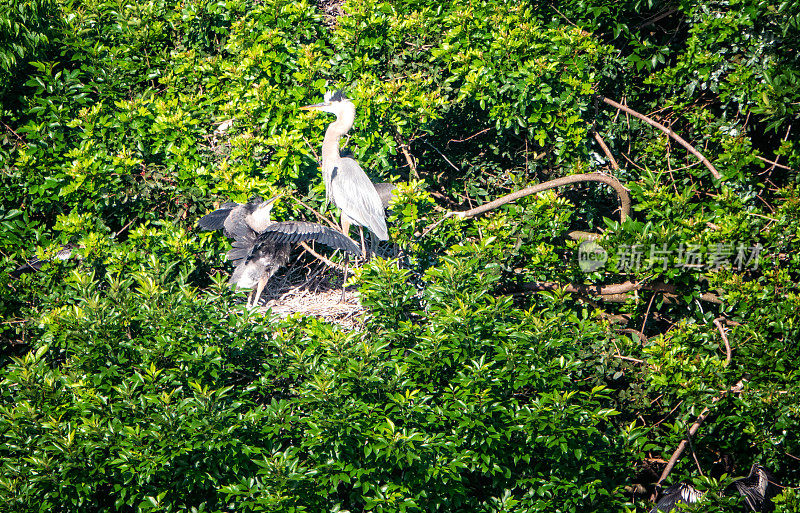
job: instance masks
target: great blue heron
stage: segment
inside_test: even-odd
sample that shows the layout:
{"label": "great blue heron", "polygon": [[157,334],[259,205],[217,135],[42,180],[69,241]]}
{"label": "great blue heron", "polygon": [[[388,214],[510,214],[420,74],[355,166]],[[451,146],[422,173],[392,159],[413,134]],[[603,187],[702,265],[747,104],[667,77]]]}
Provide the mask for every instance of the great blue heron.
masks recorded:
{"label": "great blue heron", "polygon": [[355,108],[352,102],[340,91],[325,94],[324,102],[301,107],[302,110],[319,110],[337,115],[336,120],[328,126],[323,141],[321,166],[327,199],[335,204],[341,211],[342,230],[347,236],[351,223],[366,228],[381,240],[388,240],[384,209],[378,192],[359,164],[353,158],[341,156],[339,145],[340,139],[352,128],[355,115]]}
{"label": "great blue heron", "polygon": [[248,297],[247,307],[256,305],[264,288],[274,273],[287,263],[290,255],[292,243],[314,241],[322,243],[334,249],[340,249],[349,253],[360,254],[360,250],[353,240],[340,232],[316,223],[297,221],[274,222],[270,218],[270,212],[279,195],[264,202],[261,198],[252,198],[247,204],[227,203],[217,210],[201,218],[198,224],[205,229],[223,229],[225,234],[233,238],[232,249],[228,251],[226,258],[236,266],[229,282],[239,288],[249,288],[253,289]]}

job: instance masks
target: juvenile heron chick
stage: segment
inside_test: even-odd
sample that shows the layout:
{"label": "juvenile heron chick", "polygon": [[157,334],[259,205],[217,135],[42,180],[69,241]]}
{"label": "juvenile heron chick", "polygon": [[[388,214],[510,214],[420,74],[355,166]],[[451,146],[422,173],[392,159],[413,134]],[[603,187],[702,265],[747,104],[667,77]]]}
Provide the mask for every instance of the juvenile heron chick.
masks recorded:
{"label": "juvenile heron chick", "polygon": [[272,207],[271,202],[266,202],[259,196],[253,196],[247,203],[243,204],[233,202],[225,203],[218,209],[202,217],[198,222],[198,226],[205,230],[217,230],[222,229],[225,236],[233,239],[235,231],[248,227],[257,232],[262,232],[270,223],[269,214]]}
{"label": "juvenile heron chick", "polygon": [[[265,201],[256,202],[254,208],[246,208],[239,212],[248,212],[247,215],[232,218],[237,209],[246,205],[234,204],[226,204],[220,209],[205,216],[200,223],[201,227],[212,226],[218,227],[209,229],[223,229],[234,241],[226,256],[227,260],[233,263],[234,271],[229,282],[239,288],[251,288],[247,303],[248,307],[256,305],[269,279],[283,266],[287,264],[293,243],[312,241],[320,242],[334,249],[338,249],[359,255],[360,251],[354,241],[340,232],[316,223],[297,221],[274,222],[269,218],[274,202],[281,196],[277,196]],[[213,223],[202,221],[206,218],[213,219]],[[224,209],[228,211],[227,217],[223,214]],[[239,205],[227,208],[226,205]]]}

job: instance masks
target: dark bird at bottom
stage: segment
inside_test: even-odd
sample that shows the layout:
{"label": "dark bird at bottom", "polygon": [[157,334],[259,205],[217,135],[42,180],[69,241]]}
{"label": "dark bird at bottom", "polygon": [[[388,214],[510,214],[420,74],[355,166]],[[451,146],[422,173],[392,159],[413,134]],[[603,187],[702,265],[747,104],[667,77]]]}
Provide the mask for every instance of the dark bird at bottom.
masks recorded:
{"label": "dark bird at bottom", "polygon": [[670,486],[663,492],[662,496],[650,513],[669,512],[674,510],[681,511],[680,504],[693,504],[699,501],[703,497],[703,492],[698,491],[690,484],[686,482],[680,482]]}
{"label": "dark bird at bottom", "polygon": [[769,512],[774,510],[774,505],[771,499],[779,494],[783,486],[777,483],[775,476],[768,470],[764,467],[758,464],[753,464],[751,468],[748,476],[734,481],[727,489],[728,490],[735,488],[744,498],[747,505],[751,511],[758,512]]}
{"label": "dark bird at bottom", "polygon": [[[753,464],[747,477],[741,478],[734,481],[725,489],[727,493],[737,492],[743,497],[748,510],[754,512],[770,512],[774,510],[772,498],[778,494],[783,487],[777,483],[773,474],[764,467],[758,464]],[[702,499],[704,492],[698,491],[690,484],[686,482],[679,482],[667,488],[660,499],[650,513],[682,511],[681,504],[694,504]]]}
{"label": "dark bird at bottom", "polygon": [[[223,229],[225,234],[234,238],[232,249],[228,251],[226,258],[236,266],[229,282],[239,288],[252,288],[247,303],[249,307],[257,304],[262,292],[272,275],[288,262],[292,243],[312,241],[319,242],[333,248],[360,255],[360,249],[354,241],[340,232],[316,223],[297,221],[274,222],[270,218],[270,212],[279,195],[266,201],[252,200],[245,205],[225,203],[222,208],[203,217],[199,223],[203,229]],[[233,218],[235,212],[244,213]]]}

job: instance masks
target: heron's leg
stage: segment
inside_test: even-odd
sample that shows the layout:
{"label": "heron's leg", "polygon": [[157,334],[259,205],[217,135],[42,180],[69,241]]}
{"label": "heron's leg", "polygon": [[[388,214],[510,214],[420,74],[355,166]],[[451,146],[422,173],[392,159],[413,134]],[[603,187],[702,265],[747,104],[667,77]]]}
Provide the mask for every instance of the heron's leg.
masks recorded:
{"label": "heron's leg", "polygon": [[253,306],[257,307],[263,290],[272,274],[273,273],[269,272],[264,274],[259,281],[257,285],[256,293],[255,294]]}
{"label": "heron's leg", "polygon": [[360,238],[362,256],[363,254],[366,262],[367,259],[368,261],[370,256],[366,251],[364,236],[363,229],[360,225],[359,228],[358,226]]}
{"label": "heron's leg", "polygon": [[369,239],[370,243],[370,251],[372,255],[377,255],[378,253],[379,242],[376,235],[372,232],[368,232]]}
{"label": "heron's leg", "polygon": [[348,274],[349,268],[350,256],[351,255],[347,254],[344,271],[342,289],[342,293],[340,303],[344,303],[346,299],[346,285]]}
{"label": "heron's leg", "polygon": [[251,289],[248,295],[247,300],[246,307],[249,309],[251,307],[251,303],[253,298],[253,296],[255,289]]}
{"label": "heron's leg", "polygon": [[351,223],[349,218],[343,213],[341,215],[341,224],[342,232],[344,235],[349,237],[349,231]]}

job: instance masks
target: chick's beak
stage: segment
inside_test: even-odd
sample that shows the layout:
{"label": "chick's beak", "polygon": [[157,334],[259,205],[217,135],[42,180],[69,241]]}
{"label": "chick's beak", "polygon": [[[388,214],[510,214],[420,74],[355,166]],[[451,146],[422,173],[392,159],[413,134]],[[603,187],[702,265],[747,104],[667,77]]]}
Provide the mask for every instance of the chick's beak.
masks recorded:
{"label": "chick's beak", "polygon": [[316,103],[318,104],[313,104],[300,107],[298,108],[301,110],[318,110],[326,106],[326,104],[324,103]]}
{"label": "chick's beak", "polygon": [[265,205],[271,205],[277,202],[277,200],[281,198],[284,194],[279,194],[271,198],[265,202]]}

